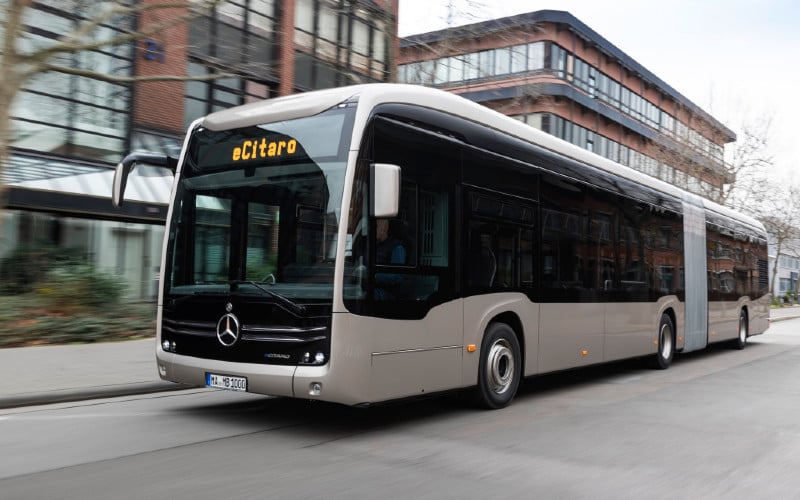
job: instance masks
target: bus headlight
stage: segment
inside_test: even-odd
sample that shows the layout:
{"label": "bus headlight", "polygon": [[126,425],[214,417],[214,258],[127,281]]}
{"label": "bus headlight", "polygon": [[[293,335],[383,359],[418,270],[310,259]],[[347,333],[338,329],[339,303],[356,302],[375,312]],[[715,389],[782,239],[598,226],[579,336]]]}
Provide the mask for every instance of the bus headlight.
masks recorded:
{"label": "bus headlight", "polygon": [[326,355],[323,351],[318,351],[312,356],[310,352],[305,352],[301,357],[301,364],[318,365],[324,364],[326,361]]}

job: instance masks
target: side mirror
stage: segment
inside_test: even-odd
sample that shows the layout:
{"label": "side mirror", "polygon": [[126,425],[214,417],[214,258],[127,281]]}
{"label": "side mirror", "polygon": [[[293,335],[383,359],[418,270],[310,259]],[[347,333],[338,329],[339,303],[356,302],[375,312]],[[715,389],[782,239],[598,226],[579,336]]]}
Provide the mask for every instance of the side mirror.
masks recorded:
{"label": "side mirror", "polygon": [[136,153],[126,156],[116,167],[113,183],[112,198],[112,204],[116,207],[122,206],[127,180],[131,172],[135,167],[137,163],[141,163],[168,168],[174,175],[177,167],[177,160],[165,155],[145,154]]}
{"label": "side mirror", "polygon": [[376,163],[371,165],[371,194],[370,215],[377,218],[397,217],[399,210],[400,186],[400,177],[401,169],[398,165],[388,164]]}

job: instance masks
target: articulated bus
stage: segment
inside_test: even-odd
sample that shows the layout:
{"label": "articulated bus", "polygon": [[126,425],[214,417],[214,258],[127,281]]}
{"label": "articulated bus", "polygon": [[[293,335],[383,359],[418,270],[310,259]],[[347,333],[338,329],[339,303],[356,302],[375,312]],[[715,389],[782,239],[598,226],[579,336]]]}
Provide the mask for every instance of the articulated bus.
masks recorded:
{"label": "articulated bus", "polygon": [[[113,202],[120,205],[129,173],[138,162],[169,167],[175,174],[164,243],[159,295],[156,358],[161,378],[179,383],[360,406],[452,390],[471,389],[483,407],[499,408],[510,404],[523,377],[629,358],[648,358],[656,368],[668,368],[676,352],[690,352],[724,340],[739,348],[769,327],[767,239],[761,223],[572,145],[460,97],[442,91],[410,85],[370,84],[305,93],[248,104],[211,114],[192,123],[179,158],[132,154],[116,167]],[[382,250],[389,227],[400,252]]]}

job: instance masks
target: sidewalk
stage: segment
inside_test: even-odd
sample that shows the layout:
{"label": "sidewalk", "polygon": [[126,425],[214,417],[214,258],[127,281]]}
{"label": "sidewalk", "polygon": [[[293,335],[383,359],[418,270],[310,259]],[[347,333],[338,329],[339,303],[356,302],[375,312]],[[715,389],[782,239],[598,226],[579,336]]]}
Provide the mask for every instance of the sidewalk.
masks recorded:
{"label": "sidewalk", "polygon": [[800,317],[800,305],[794,305],[770,310],[770,321],[772,322],[785,320],[792,319]]}
{"label": "sidewalk", "polygon": [[[185,389],[186,386],[163,381],[158,377],[155,359],[155,339],[140,340],[92,344],[11,348],[0,349],[0,409],[32,405],[53,403]],[[800,306],[771,309],[771,322],[800,318]]]}
{"label": "sidewalk", "polygon": [[139,340],[91,344],[29,347],[0,349],[0,409],[31,405],[84,400],[88,399],[183,389],[187,387],[159,380],[155,358],[155,338]]}

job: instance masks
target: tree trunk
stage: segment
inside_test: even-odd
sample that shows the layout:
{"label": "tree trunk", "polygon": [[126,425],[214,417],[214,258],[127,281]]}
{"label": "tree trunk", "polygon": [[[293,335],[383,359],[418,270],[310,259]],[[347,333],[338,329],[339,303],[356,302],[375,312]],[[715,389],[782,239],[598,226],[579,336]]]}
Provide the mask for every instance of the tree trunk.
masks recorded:
{"label": "tree trunk", "polygon": [[775,243],[775,247],[776,251],[775,260],[773,266],[771,281],[770,286],[770,293],[774,293],[773,298],[778,299],[777,294],[775,292],[775,285],[778,273],[780,252],[781,252],[783,239],[777,236]]}
{"label": "tree trunk", "polygon": [[16,44],[21,32],[23,11],[30,5],[31,0],[11,0],[7,8],[5,16],[5,27],[0,55],[0,239],[3,234],[3,210],[7,203],[6,195],[8,187],[3,180],[3,173],[7,165],[7,160],[10,141],[10,114],[13,101],[21,86],[26,68],[20,67]]}

